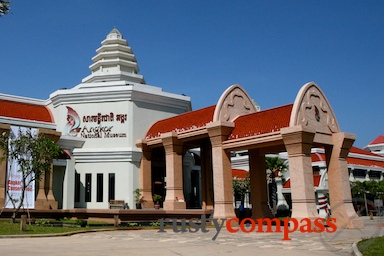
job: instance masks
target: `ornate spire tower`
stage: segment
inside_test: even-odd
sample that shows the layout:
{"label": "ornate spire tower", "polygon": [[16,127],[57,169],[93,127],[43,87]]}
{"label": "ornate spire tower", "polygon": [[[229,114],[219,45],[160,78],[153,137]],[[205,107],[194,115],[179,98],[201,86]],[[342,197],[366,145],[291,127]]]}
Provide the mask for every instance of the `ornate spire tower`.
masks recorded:
{"label": "ornate spire tower", "polygon": [[84,83],[89,83],[113,81],[129,81],[137,83],[146,84],[143,76],[138,74],[139,68],[135,57],[131,48],[116,27],[107,35],[106,39],[101,42],[102,46],[96,50],[97,55],[92,58],[93,64],[88,67],[92,70],[92,74],[86,77],[81,81]]}

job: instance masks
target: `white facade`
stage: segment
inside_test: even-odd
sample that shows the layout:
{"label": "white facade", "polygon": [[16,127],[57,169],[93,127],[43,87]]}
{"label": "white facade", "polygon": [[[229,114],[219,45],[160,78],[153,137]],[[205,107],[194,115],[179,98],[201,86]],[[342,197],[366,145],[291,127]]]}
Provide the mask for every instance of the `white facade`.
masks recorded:
{"label": "white facade", "polygon": [[71,152],[71,159],[55,163],[56,167],[53,178],[56,198],[63,209],[70,209],[75,207],[99,209],[108,209],[110,199],[123,200],[127,203],[129,208],[134,208],[133,190],[139,187],[139,171],[141,155],[141,150],[135,146],[136,139],[143,137],[150,126],[156,121],[191,110],[190,97],[163,92],[161,88],[145,84],[143,76],[138,74],[139,69],[134,55],[127,42],[115,27],[102,42],[102,46],[96,50],[97,55],[92,59],[94,63],[90,66],[92,74],[83,79],[82,83],[71,89],[59,90],[51,94],[48,105],[54,115],[57,128],[62,134],[59,144]]}

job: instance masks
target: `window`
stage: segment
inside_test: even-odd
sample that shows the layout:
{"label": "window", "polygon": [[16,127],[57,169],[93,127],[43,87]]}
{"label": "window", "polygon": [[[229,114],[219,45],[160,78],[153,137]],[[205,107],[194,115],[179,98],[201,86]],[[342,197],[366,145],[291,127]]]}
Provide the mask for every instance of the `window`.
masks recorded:
{"label": "window", "polygon": [[113,200],[115,200],[115,174],[113,173],[109,173],[109,186],[108,197],[108,201]]}
{"label": "window", "polygon": [[74,197],[75,202],[80,202],[80,188],[81,184],[80,179],[80,174],[76,172],[75,173],[75,193]]}
{"label": "window", "polygon": [[103,202],[103,175],[102,173],[98,173],[97,176],[97,202]]}
{"label": "window", "polygon": [[91,188],[92,183],[91,182],[92,178],[92,174],[88,174],[90,173],[86,174],[85,187],[85,202],[91,202],[91,196],[92,186]]}
{"label": "window", "polygon": [[354,177],[358,177],[365,178],[366,176],[366,170],[358,169],[354,169],[353,172]]}
{"label": "window", "polygon": [[381,172],[379,171],[370,171],[369,173],[369,177],[372,179],[380,179],[381,177]]}

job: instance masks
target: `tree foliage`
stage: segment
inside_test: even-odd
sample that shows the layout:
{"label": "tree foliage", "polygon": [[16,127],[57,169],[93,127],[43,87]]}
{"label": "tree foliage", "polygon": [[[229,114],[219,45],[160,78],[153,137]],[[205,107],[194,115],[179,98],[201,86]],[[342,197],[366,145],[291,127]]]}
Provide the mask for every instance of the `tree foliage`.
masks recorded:
{"label": "tree foliage", "polygon": [[52,140],[46,137],[41,133],[36,136],[32,133],[31,129],[27,129],[24,134],[19,128],[19,136],[15,136],[4,132],[0,137],[0,150],[4,152],[4,154],[0,161],[4,161],[6,159],[9,161],[14,161],[18,164],[19,168],[17,171],[21,173],[21,177],[22,181],[21,186],[21,198],[12,198],[12,197],[8,190],[7,193],[14,207],[13,220],[15,219],[18,212],[23,205],[26,189],[35,181],[40,181],[47,171],[50,173],[53,159],[57,159],[62,151],[60,147],[55,144]]}
{"label": "tree foliage", "polygon": [[356,198],[361,197],[363,197],[364,192],[365,193],[367,198],[368,199],[372,201],[377,198],[379,198],[383,199],[384,195],[384,180],[379,181],[373,180],[368,180],[370,181],[359,182],[361,181],[350,182],[352,197]]}
{"label": "tree foliage", "polygon": [[249,192],[250,186],[250,181],[249,177],[243,178],[239,178],[235,176],[232,180],[232,184],[234,193],[235,193],[242,196],[243,197],[248,190]]}
{"label": "tree foliage", "polygon": [[0,0],[0,17],[8,13],[10,9],[10,1],[2,0]]}
{"label": "tree foliage", "polygon": [[274,175],[277,171],[280,177],[288,168],[288,166],[281,158],[277,157],[267,157],[265,158],[266,162],[266,168],[269,169]]}

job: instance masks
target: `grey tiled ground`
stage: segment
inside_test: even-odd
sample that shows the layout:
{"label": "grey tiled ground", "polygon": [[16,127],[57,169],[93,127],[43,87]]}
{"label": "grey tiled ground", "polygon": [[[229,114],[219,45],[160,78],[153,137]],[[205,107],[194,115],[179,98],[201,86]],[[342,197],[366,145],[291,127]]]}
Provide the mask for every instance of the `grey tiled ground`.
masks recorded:
{"label": "grey tiled ground", "polygon": [[2,255],[69,255],[147,255],[264,255],[316,255],[351,255],[351,247],[353,242],[371,236],[384,235],[383,229],[376,226],[377,220],[372,221],[365,219],[366,225],[365,230],[339,230],[335,233],[303,234],[297,232],[290,234],[291,241],[282,241],[283,233],[245,233],[239,232],[234,234],[230,233],[223,228],[216,240],[211,240],[216,232],[213,228],[207,233],[198,232],[194,233],[174,233],[171,229],[164,233],[160,233],[155,230],[142,230],[116,231],[85,233],[64,237],[38,238],[18,238],[14,239],[6,238],[0,239],[1,251]]}

